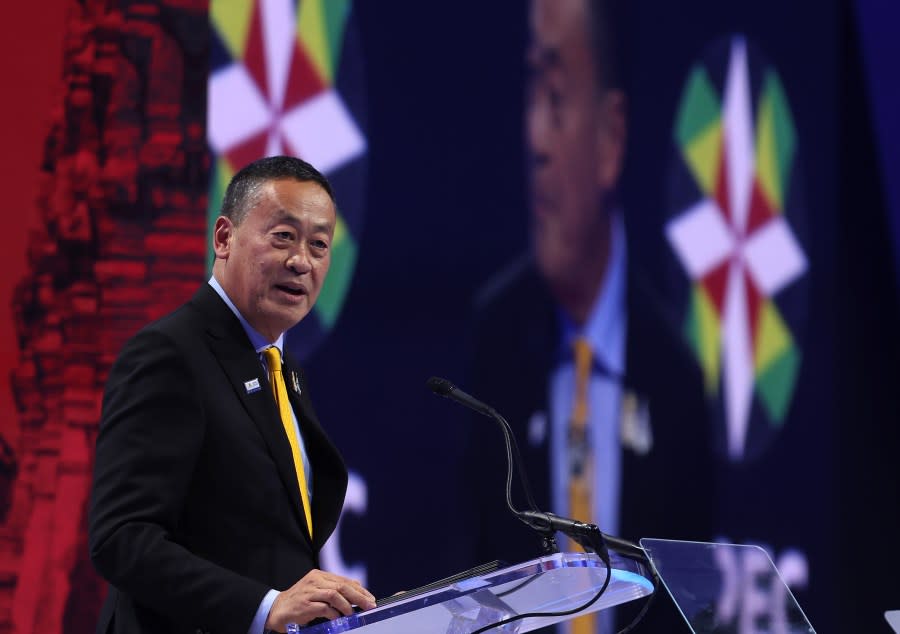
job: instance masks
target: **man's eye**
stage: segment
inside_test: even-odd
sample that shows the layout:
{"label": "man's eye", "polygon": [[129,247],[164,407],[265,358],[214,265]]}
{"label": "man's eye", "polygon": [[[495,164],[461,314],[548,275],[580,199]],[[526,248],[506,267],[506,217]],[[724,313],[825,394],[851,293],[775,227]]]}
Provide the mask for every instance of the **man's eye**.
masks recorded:
{"label": "man's eye", "polygon": [[279,232],[275,232],[275,237],[279,239],[286,240],[290,240],[293,238],[293,234],[290,232],[286,231],[283,231]]}
{"label": "man's eye", "polygon": [[312,243],[313,246],[318,249],[327,249],[328,247],[328,243],[323,240],[313,240]]}

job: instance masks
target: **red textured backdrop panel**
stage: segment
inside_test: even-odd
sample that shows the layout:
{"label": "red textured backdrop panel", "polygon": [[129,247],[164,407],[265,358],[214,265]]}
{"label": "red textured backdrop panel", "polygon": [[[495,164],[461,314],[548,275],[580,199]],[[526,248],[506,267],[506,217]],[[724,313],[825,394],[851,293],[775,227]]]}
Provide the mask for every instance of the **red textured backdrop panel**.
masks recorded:
{"label": "red textured backdrop panel", "polygon": [[87,558],[85,518],[103,382],[122,343],[141,326],[185,301],[204,278],[207,192],[209,163],[205,140],[208,3],[195,0],[64,0],[16,6],[17,19],[6,21],[5,63],[28,68],[27,78],[41,77],[34,85],[23,83],[16,96],[27,105],[2,110],[7,126],[19,135],[5,135],[4,174],[13,177],[8,166],[22,168],[4,190],[13,190],[18,198],[10,199],[0,252],[4,258],[0,300],[8,309],[0,319],[1,368],[10,378],[8,390],[0,390],[4,416],[0,435],[0,632],[92,633],[105,589]]}

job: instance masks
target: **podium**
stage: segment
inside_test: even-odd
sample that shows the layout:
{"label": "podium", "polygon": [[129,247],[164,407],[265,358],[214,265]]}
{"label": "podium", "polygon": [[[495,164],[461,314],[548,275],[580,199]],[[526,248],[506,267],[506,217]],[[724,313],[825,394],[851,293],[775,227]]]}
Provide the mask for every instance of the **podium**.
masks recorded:
{"label": "podium", "polygon": [[[481,575],[454,582],[442,587],[387,603],[376,608],[302,629],[305,634],[331,634],[342,632],[361,634],[466,634],[486,625],[520,614],[535,612],[562,612],[578,607],[592,599],[603,585],[607,575],[606,565],[594,554],[578,553],[555,553]],[[646,596],[654,592],[650,572],[643,563],[611,554],[612,568],[608,587],[596,602],[580,614],[601,610]],[[493,631],[508,633],[523,633],[570,619],[575,615],[532,617],[514,621]]]}
{"label": "podium", "polygon": [[[736,632],[774,632],[780,634],[816,634],[813,628],[768,555],[759,546],[646,539],[639,541],[648,564],[610,552],[611,570],[609,585],[597,601],[577,614],[538,616],[513,621],[490,630],[507,634],[527,632],[644,597],[654,592],[653,576],[658,575],[662,583],[659,591],[671,597],[691,631],[697,634],[732,634]],[[606,566],[595,554],[569,553],[552,554],[507,567],[392,598],[374,609],[302,629],[303,633],[322,634],[349,632],[361,634],[468,634],[480,628],[525,613],[563,612],[580,607],[595,596],[606,580]],[[739,568],[747,574],[742,580],[734,576]]]}

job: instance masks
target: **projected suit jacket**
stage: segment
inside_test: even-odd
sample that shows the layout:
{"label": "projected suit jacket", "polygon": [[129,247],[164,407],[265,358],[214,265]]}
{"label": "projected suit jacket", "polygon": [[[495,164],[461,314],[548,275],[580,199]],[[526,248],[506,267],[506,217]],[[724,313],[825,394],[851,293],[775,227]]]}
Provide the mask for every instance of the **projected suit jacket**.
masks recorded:
{"label": "projected suit jacket", "polygon": [[337,525],[348,478],[342,458],[319,424],[300,369],[285,359],[285,377],[297,372],[299,395],[289,379],[288,391],[303,434],[313,474],[313,541],[308,535],[290,449],[263,366],[238,320],[212,288],[205,284],[190,301],[170,315],[146,327],[125,345],[107,380],[98,440],[89,522],[90,552],[95,566],[111,585],[97,631],[136,634],[191,632],[245,634],[264,595],[270,588],[285,590],[318,564],[318,551]]}
{"label": "projected suit jacket", "polygon": [[[626,296],[627,313],[626,368],[623,388],[648,406],[652,445],[648,451],[622,446],[620,536],[634,540],[644,537],[709,540],[712,529],[713,487],[705,405],[700,371],[679,335],[643,286],[633,278],[630,265]],[[559,357],[559,325],[554,301],[530,258],[520,261],[503,280],[485,295],[477,311],[470,392],[491,405],[508,419],[520,444],[528,476],[534,488],[537,504],[544,510],[551,510],[550,432],[536,441],[530,425],[540,415],[550,424],[549,381]],[[464,467],[468,484],[465,494],[471,503],[472,547],[476,561],[499,559],[518,561],[538,555],[541,546],[536,535],[507,511],[504,494],[506,465],[501,432],[481,416],[471,426],[468,459]],[[523,500],[515,480],[514,499]]]}

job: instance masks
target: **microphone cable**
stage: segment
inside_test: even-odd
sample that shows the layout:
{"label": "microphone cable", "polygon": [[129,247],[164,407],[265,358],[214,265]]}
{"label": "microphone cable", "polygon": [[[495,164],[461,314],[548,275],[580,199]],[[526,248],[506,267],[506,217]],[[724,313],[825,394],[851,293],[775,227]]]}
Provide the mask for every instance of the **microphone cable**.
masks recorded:
{"label": "microphone cable", "polygon": [[[495,628],[500,627],[512,622],[529,618],[542,618],[572,615],[587,609],[597,601],[602,596],[611,580],[611,566],[607,565],[607,574],[604,583],[595,595],[587,602],[570,610],[554,612],[533,612],[520,614],[488,624],[473,631],[468,634],[481,634]],[[653,590],[639,612],[635,616],[629,624],[617,632],[617,634],[628,634],[634,630],[647,614],[659,589],[660,579],[654,566],[647,560],[647,564],[652,576]],[[517,590],[533,581],[537,577],[533,577],[513,590]],[[507,596],[509,592],[497,594],[498,597]]]}
{"label": "microphone cable", "polygon": [[550,612],[527,612],[516,615],[491,623],[469,633],[470,634],[480,634],[494,628],[503,626],[512,622],[529,618],[552,618],[576,614],[592,606],[605,592],[611,580],[611,566],[606,564],[606,576],[603,585],[592,598],[583,604],[569,610]]}

